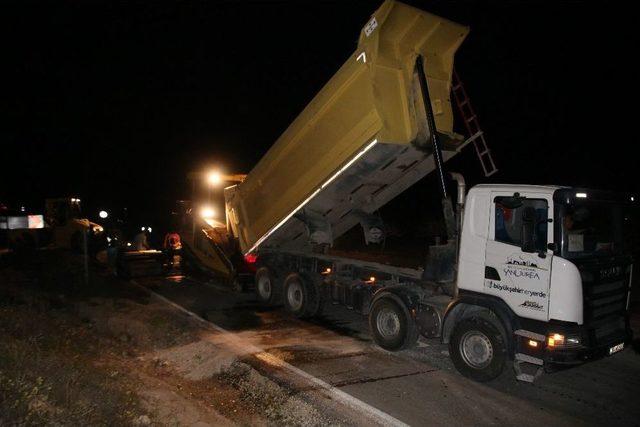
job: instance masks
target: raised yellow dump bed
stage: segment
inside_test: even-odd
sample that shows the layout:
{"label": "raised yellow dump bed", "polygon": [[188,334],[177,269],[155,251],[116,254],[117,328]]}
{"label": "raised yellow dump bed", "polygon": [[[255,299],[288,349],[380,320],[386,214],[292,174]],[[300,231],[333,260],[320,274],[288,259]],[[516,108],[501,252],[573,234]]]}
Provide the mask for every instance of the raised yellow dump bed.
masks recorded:
{"label": "raised yellow dump bed", "polygon": [[328,243],[358,223],[365,224],[377,209],[434,169],[424,108],[415,67],[417,55],[423,56],[436,127],[443,143],[443,157],[445,161],[460,149],[460,138],[454,135],[450,91],[454,54],[468,32],[468,28],[431,14],[395,1],[386,1],[373,15],[361,31],[357,49],[275,143],[241,184],[225,190],[228,225],[239,241],[241,250],[246,254],[261,248],[306,250],[315,244]]}

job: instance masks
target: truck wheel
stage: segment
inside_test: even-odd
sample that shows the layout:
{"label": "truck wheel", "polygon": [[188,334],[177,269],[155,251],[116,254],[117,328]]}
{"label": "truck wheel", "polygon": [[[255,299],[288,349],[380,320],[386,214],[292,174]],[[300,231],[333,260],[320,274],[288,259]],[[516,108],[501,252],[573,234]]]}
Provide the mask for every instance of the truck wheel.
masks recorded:
{"label": "truck wheel", "polygon": [[405,306],[392,299],[383,297],[375,301],[369,315],[369,324],[371,333],[376,343],[381,347],[390,351],[395,351],[412,347],[416,344],[418,337],[418,331],[417,326]]}
{"label": "truck wheel", "polygon": [[299,318],[309,317],[314,314],[313,311],[317,311],[315,302],[316,298],[312,282],[298,273],[291,273],[286,279],[284,283],[284,305],[288,312]]}
{"label": "truck wheel", "polygon": [[449,345],[449,352],[456,369],[463,375],[476,381],[482,382],[492,380],[500,375],[504,367],[507,355],[506,340],[501,331],[489,321],[481,318],[469,318],[463,320],[455,326]]}
{"label": "truck wheel", "polygon": [[263,304],[271,306],[279,304],[281,299],[281,293],[282,289],[273,273],[267,267],[260,267],[255,274],[255,289],[258,300]]}
{"label": "truck wheel", "polygon": [[308,302],[306,312],[306,316],[311,317],[320,316],[323,312],[326,299],[323,287],[322,279],[321,277],[312,275],[305,275],[303,276]]}

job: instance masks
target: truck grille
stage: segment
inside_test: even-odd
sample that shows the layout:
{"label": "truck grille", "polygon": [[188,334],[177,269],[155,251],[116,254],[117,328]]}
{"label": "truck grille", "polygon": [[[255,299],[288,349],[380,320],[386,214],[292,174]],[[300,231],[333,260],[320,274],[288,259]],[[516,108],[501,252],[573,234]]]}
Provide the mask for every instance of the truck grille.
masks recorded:
{"label": "truck grille", "polygon": [[606,265],[600,264],[591,266],[581,266],[581,270],[583,281],[584,311],[584,322],[589,332],[591,342],[596,345],[603,345],[624,339],[626,331],[626,312],[627,296],[630,279],[630,265]]}

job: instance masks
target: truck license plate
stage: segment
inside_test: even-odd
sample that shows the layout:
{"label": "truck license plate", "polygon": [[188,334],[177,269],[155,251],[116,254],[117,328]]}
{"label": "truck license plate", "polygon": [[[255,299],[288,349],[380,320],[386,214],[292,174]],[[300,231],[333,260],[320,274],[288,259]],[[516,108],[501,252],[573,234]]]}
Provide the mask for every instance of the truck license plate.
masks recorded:
{"label": "truck license plate", "polygon": [[620,351],[623,350],[624,346],[624,343],[620,343],[609,348],[609,355],[611,355]]}

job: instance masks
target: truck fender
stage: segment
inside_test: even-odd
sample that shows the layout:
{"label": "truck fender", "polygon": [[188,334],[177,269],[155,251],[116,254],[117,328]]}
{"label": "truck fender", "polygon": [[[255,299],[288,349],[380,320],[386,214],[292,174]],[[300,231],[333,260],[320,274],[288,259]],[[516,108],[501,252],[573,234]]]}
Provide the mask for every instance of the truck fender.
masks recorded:
{"label": "truck fender", "polygon": [[390,298],[408,310],[412,318],[415,318],[415,314],[420,302],[420,297],[418,293],[410,289],[410,287],[398,285],[399,286],[390,286],[379,289],[374,294],[371,301],[371,306],[373,306],[376,301],[382,298]]}
{"label": "truck fender", "polygon": [[377,291],[372,298],[371,307],[378,300],[384,298],[389,298],[393,300],[405,309],[407,314],[414,322],[418,332],[426,338],[431,338],[440,336],[441,326],[441,316],[437,310],[430,306],[423,303],[423,296],[418,290],[414,289],[409,285],[397,285],[383,288]]}
{"label": "truck fender", "polygon": [[461,293],[457,298],[448,305],[444,315],[442,334],[442,342],[447,344],[452,334],[454,327],[460,320],[476,315],[485,319],[493,323],[504,332],[507,343],[507,348],[509,356],[513,358],[515,351],[515,342],[513,338],[513,331],[519,329],[519,322],[517,317],[504,301],[497,297],[486,295]]}

